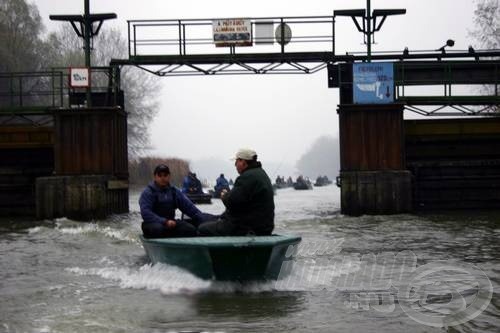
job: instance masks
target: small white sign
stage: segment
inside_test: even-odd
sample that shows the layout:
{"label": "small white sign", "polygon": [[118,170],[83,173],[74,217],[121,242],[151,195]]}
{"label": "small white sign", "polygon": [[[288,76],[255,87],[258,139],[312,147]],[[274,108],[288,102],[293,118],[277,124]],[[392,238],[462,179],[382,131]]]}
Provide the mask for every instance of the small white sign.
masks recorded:
{"label": "small white sign", "polygon": [[90,85],[90,73],[89,68],[70,68],[70,87],[76,88],[79,87],[89,87]]}
{"label": "small white sign", "polygon": [[213,36],[214,42],[216,46],[252,46],[252,34],[251,21],[248,19],[219,19],[212,21],[213,32]]}

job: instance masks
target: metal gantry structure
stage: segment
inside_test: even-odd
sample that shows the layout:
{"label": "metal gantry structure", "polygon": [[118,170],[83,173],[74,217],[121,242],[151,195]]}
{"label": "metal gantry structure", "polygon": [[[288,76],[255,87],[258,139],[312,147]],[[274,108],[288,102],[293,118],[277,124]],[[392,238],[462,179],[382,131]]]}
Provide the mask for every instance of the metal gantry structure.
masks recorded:
{"label": "metal gantry structure", "polygon": [[[394,62],[395,102],[404,104],[407,110],[426,116],[473,115],[496,115],[500,104],[499,83],[500,50],[477,50],[451,51],[445,48],[454,43],[450,40],[438,50],[424,51],[404,50],[389,52],[372,52],[371,45],[375,32],[379,31],[387,16],[405,14],[405,9],[374,9],[371,14],[368,0],[368,9],[336,10],[330,16],[258,17],[243,18],[250,24],[251,40],[250,47],[234,46],[218,47],[214,39],[214,22],[221,19],[214,18],[206,19],[128,20],[128,59],[111,59],[110,66],[113,78],[110,89],[116,93],[119,89],[119,67],[132,65],[162,77],[262,74],[313,74],[328,68],[328,87],[340,89],[341,104],[352,103],[349,95],[352,88],[352,64],[360,62]],[[90,68],[90,40],[99,32],[104,20],[114,18],[116,14],[89,14],[88,0],[85,0],[85,15],[54,15],[51,19],[69,21],[78,35],[84,39],[87,65]],[[335,23],[337,17],[351,17],[358,30],[363,33],[363,40],[367,47],[367,52],[336,54]],[[13,108],[20,106],[16,101],[22,101],[27,89],[23,84],[30,73],[20,73],[19,75],[5,74],[0,79],[10,81],[3,85],[9,91],[0,91],[1,103]],[[52,108],[64,104],[60,96],[62,84],[53,84]],[[415,88],[432,87],[438,93],[430,94],[414,93]],[[86,105],[91,106],[90,91],[96,89],[86,89]],[[61,75],[56,70],[51,82],[59,82]],[[475,86],[475,88],[464,91],[463,86]]]}
{"label": "metal gantry structure", "polygon": [[[52,114],[55,110],[88,107],[87,98],[87,88],[73,88],[69,86],[69,78],[70,74],[68,68],[53,68],[49,71],[0,73],[0,126],[12,124],[26,124],[36,126],[44,126],[52,122]],[[118,67],[92,67],[90,73],[93,77],[91,86],[93,106],[101,108],[112,107],[123,107],[124,101],[123,93],[120,88],[120,72]]]}
{"label": "metal gantry structure", "polygon": [[[333,16],[305,16],[303,17],[271,17],[249,18],[254,35],[253,42],[256,47],[216,47],[212,35],[212,24],[215,19],[155,20],[140,20],[128,21],[129,57],[123,60],[113,59],[111,65],[134,65],[160,76],[214,75],[225,74],[282,74],[313,73],[326,68],[326,64],[333,61],[334,44],[333,33]],[[289,43],[279,41],[285,39],[285,29],[281,29],[282,36],[254,36],[259,26],[264,24],[271,24],[276,27],[281,26],[289,26],[294,33]]]}
{"label": "metal gantry structure", "polygon": [[[312,74],[328,68],[328,87],[341,89],[341,103],[350,103],[349,97],[342,98],[352,87],[352,74],[348,72],[355,62],[393,62],[395,67],[395,102],[404,103],[407,110],[426,116],[475,115],[497,115],[496,110],[500,104],[499,88],[500,50],[475,50],[451,51],[444,46],[433,51],[411,51],[407,49],[391,52],[375,52],[335,54],[335,21],[337,16],[350,16],[355,21],[361,17],[363,24],[355,23],[359,31],[363,32],[366,44],[380,28],[387,15],[402,14],[404,10],[374,10],[370,17],[374,22],[367,20],[364,10],[336,11],[330,16],[270,17],[249,18],[253,37],[252,47],[215,47],[212,30],[214,19],[142,20],[128,21],[128,59],[112,59],[111,66],[134,65],[160,77],[262,74]],[[437,92],[432,95],[414,94],[415,87],[433,87]],[[263,24],[271,25],[275,28],[273,36],[259,34],[259,27]],[[464,94],[462,86],[476,86]],[[284,36],[285,26],[289,27],[292,35]],[[477,87],[489,86],[487,93]]]}

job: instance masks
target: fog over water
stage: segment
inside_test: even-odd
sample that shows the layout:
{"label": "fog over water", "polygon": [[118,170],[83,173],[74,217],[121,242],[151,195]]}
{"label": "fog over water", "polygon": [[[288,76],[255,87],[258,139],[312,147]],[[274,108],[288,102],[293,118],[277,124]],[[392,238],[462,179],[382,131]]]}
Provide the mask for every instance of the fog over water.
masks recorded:
{"label": "fog over water", "polygon": [[[161,78],[162,89],[159,96],[160,110],[151,128],[152,141],[151,154],[184,158],[196,164],[198,160],[215,158],[226,162],[239,147],[250,147],[256,150],[264,162],[281,165],[284,170],[294,169],[296,163],[320,136],[338,137],[338,121],[336,111],[338,100],[338,90],[327,88],[327,72],[325,70],[309,75],[245,75]],[[127,20],[144,19],[168,19],[305,16],[331,15],[333,10],[366,8],[366,0],[340,1],[313,0],[306,2],[295,0],[268,1],[260,0],[244,3],[226,0],[212,1],[187,0],[174,2],[161,0],[150,0],[143,2],[128,0],[100,1],[90,0],[91,11],[99,13],[115,12],[119,18],[105,22],[104,26],[117,27],[127,36]],[[406,8],[407,14],[388,17],[380,31],[376,33],[373,51],[402,51],[406,46],[411,50],[434,50],[444,45],[447,39],[455,39],[454,50],[467,50],[468,46],[476,44],[468,35],[468,31],[473,28],[475,1],[465,0],[371,0],[371,9]],[[348,52],[367,51],[362,37],[349,17],[336,17],[336,50],[338,55]],[[49,30],[58,29],[63,23],[48,20],[49,14],[81,14],[83,10],[83,0],[36,0],[42,18]],[[310,45],[305,45],[304,50],[309,50]],[[404,117],[416,117],[413,113]]]}

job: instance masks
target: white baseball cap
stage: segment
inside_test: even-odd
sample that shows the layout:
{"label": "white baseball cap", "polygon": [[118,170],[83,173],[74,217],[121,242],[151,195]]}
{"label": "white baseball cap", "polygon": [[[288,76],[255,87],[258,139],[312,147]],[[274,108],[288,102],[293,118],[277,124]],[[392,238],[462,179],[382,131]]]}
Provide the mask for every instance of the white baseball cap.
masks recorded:
{"label": "white baseball cap", "polygon": [[243,148],[238,150],[234,158],[233,158],[234,160],[238,159],[247,160],[253,160],[254,158],[257,154],[254,150],[246,148]]}

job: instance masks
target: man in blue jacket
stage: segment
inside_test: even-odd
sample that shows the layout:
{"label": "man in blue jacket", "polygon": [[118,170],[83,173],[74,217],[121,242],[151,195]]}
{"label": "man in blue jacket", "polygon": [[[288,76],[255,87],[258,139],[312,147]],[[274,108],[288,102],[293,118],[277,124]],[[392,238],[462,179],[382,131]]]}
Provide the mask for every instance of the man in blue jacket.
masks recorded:
{"label": "man in blue jacket", "polygon": [[245,235],[271,235],[274,228],[274,192],[270,179],[262,167],[261,163],[257,161],[257,156],[256,152],[250,149],[241,149],[236,153],[235,162],[235,166],[239,175],[230,191],[221,191],[221,198],[226,210],[218,220],[204,223],[198,229],[200,236],[221,236],[232,235],[236,236]]}
{"label": "man in blue jacket", "polygon": [[[175,187],[170,185],[170,171],[167,165],[161,164],[154,169],[154,180],[145,188],[140,197],[139,202],[141,214],[143,221],[141,226],[145,238],[185,237],[192,237],[197,235],[197,226],[206,219],[208,214],[202,213],[180,190]],[[175,220],[175,210],[179,208],[181,212],[191,218],[191,220]]]}
{"label": "man in blue jacket", "polygon": [[223,173],[221,173],[219,177],[216,180],[216,184],[214,187],[215,196],[216,198],[220,198],[221,192],[224,190],[228,191],[230,190],[229,183],[226,178],[225,178]]}

